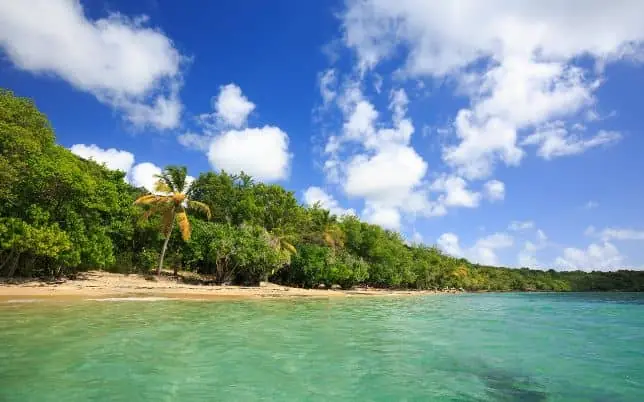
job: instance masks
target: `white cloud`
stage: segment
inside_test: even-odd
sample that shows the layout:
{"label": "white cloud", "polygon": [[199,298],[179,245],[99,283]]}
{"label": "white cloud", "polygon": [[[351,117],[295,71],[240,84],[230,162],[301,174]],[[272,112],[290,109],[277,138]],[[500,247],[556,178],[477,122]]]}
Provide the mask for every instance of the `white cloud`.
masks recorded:
{"label": "white cloud", "polygon": [[456,134],[461,141],[458,145],[446,146],[443,152],[443,159],[450,166],[454,167],[457,172],[470,179],[480,179],[488,177],[491,173],[496,160],[500,159],[509,165],[519,165],[524,153],[516,144],[517,135],[516,129],[512,124],[497,118],[491,118],[480,123],[470,110],[461,110],[457,115],[455,125]]}
{"label": "white cloud", "polygon": [[529,241],[524,242],[524,246],[518,255],[518,265],[521,267],[535,268],[540,265],[536,257],[536,253],[538,248],[535,244]]}
{"label": "white cloud", "polygon": [[414,230],[414,231],[411,238],[411,243],[414,244],[422,244],[423,242],[423,236],[418,232]]}
{"label": "white cloud", "polygon": [[487,198],[492,202],[505,199],[505,187],[504,183],[498,180],[491,180],[486,182],[484,186],[485,193]]}
{"label": "white cloud", "polygon": [[538,3],[526,2],[517,3],[512,0],[497,0],[484,4],[474,0],[460,2],[411,0],[393,2],[386,0],[369,0],[365,1],[350,1],[343,16],[345,31],[344,41],[346,45],[356,50],[360,67],[371,68],[392,54],[401,44],[409,50],[405,68],[409,74],[443,75],[463,68],[485,56],[491,56],[497,59],[512,56],[541,56],[548,59],[567,60],[584,53],[603,59],[619,56],[636,47],[626,47],[632,43],[641,41],[644,31],[638,16],[644,13],[644,5],[636,0],[625,1],[612,5],[610,12],[606,12],[605,1],[596,0],[584,3],[584,7],[569,2],[563,3],[553,0]]}
{"label": "white cloud", "polygon": [[178,95],[181,80],[180,67],[182,58],[170,39],[157,29],[146,27],[147,16],[131,19],[119,13],[111,13],[108,17],[96,20],[87,19],[79,0],[33,0],[29,1],[0,1],[0,45],[17,68],[37,74],[52,74],[66,81],[79,90],[91,93],[100,101],[107,104],[124,113],[125,119],[138,126],[150,126],[160,129],[174,128],[178,125],[182,108]]}
{"label": "white cloud", "polygon": [[126,119],[136,127],[141,127],[150,126],[162,130],[175,128],[179,125],[182,109],[183,107],[178,97],[178,88],[171,92],[168,96],[158,96],[146,103],[124,99],[112,101],[115,106],[124,109],[127,114]]}
{"label": "white cloud", "polygon": [[395,230],[399,230],[401,223],[401,213],[397,208],[388,206],[368,204],[362,213],[362,218],[366,221],[373,224],[381,226],[386,229]]}
{"label": "white cloud", "polygon": [[314,186],[307,188],[304,193],[304,201],[307,205],[312,206],[319,203],[322,208],[329,210],[331,214],[338,216],[351,215],[357,215],[353,209],[345,209],[340,206],[338,201],[331,195],[319,187]]}
{"label": "white cloud", "polygon": [[399,205],[402,200],[406,198],[411,190],[420,183],[427,170],[427,164],[411,147],[401,146],[391,146],[372,156],[359,155],[353,158],[348,164],[346,181],[344,185],[345,192],[351,197],[363,197],[372,200],[385,203]]}
{"label": "white cloud", "polygon": [[288,178],[292,156],[289,151],[289,136],[278,127],[267,125],[255,128],[245,128],[248,117],[256,107],[242,92],[239,86],[232,83],[221,87],[218,96],[212,100],[214,112],[200,115],[198,121],[201,132],[185,132],[177,137],[177,141],[187,148],[205,152],[212,167],[232,173],[238,173],[242,171],[261,181],[270,182]]}
{"label": "white cloud", "polygon": [[[519,267],[540,268],[542,265],[537,258],[536,252],[548,246],[547,241],[548,239],[546,235],[541,229],[536,229],[536,243],[530,241],[526,241],[523,247],[519,252],[517,259]],[[526,222],[515,222],[510,225],[511,228],[516,223],[515,230],[522,230],[534,227],[533,223],[530,221]]]}
{"label": "white cloud", "polygon": [[440,199],[443,204],[450,207],[460,207],[473,208],[478,207],[481,198],[481,194],[477,192],[473,192],[467,189],[467,183],[463,178],[454,176],[441,176],[433,182],[430,188],[433,191],[440,191],[445,193]]}
{"label": "white cloud", "polygon": [[355,140],[359,140],[365,138],[372,137],[375,132],[374,123],[378,117],[378,113],[370,102],[361,99],[356,105],[348,120],[344,125],[344,130],[348,139]]}
{"label": "white cloud", "polygon": [[136,187],[142,187],[151,192],[155,191],[156,184],[158,180],[156,176],[162,174],[162,169],[154,164],[152,163],[146,162],[135,165],[132,169],[130,175],[130,183]]}
{"label": "white cloud", "polygon": [[607,228],[600,232],[600,236],[603,241],[618,240],[644,240],[644,231],[640,231],[631,229],[619,228]]}
{"label": "white cloud", "polygon": [[134,155],[128,151],[118,150],[113,148],[107,149],[103,149],[94,144],[90,145],[80,144],[75,144],[70,148],[71,152],[85,159],[90,159],[100,164],[104,164],[108,169],[115,170],[119,170],[128,174],[134,163]]}
{"label": "white cloud", "polygon": [[565,248],[562,256],[556,258],[554,264],[558,267],[567,270],[581,270],[585,271],[600,270],[614,270],[622,267],[624,258],[616,247],[611,242],[604,242],[600,244],[594,243],[589,245],[587,249],[569,248]]}
{"label": "white cloud", "polygon": [[383,78],[380,74],[374,73],[373,76],[373,82],[374,90],[379,94],[381,93],[383,84]]}
{"label": "white cloud", "polygon": [[475,244],[469,251],[470,258],[477,263],[488,265],[499,265],[499,261],[496,252],[497,250],[511,247],[513,244],[513,238],[507,234],[503,233],[496,233],[477,240]]}
{"label": "white cloud", "polygon": [[448,254],[458,257],[463,257],[480,264],[498,266],[499,262],[497,251],[502,249],[506,249],[513,246],[514,242],[513,237],[505,233],[499,232],[478,239],[472,247],[464,249],[460,246],[458,236],[453,233],[445,233],[440,236],[437,241],[438,246]]}
{"label": "white cloud", "polygon": [[402,214],[433,216],[445,214],[444,208],[429,200],[422,186],[427,170],[427,163],[409,144],[414,128],[411,121],[406,116],[408,97],[403,89],[391,91],[389,108],[392,114],[392,123],[390,127],[377,126],[379,114],[371,103],[363,97],[362,92],[356,83],[348,83],[337,99],[337,103],[345,118],[341,135],[330,136],[327,141],[325,152],[329,157],[325,162],[325,172],[328,180],[339,183],[349,197],[365,199],[365,207],[361,214],[365,220],[392,229],[398,229],[401,222]]}
{"label": "white cloud", "polygon": [[186,133],[178,135],[177,140],[180,144],[189,149],[197,150],[207,152],[207,151],[212,140],[211,136],[199,134],[191,132],[186,132]]}
{"label": "white cloud", "polygon": [[463,256],[463,252],[461,249],[458,236],[453,233],[449,232],[447,233],[443,233],[437,240],[437,245],[446,253],[453,256],[458,257]]}
{"label": "white cloud", "polygon": [[[490,176],[495,164],[519,165],[524,153],[522,146],[529,144],[539,145],[538,154],[545,158],[581,153],[591,148],[617,141],[620,137],[618,133],[606,131],[586,139],[567,132],[567,122],[558,130],[550,130],[546,135],[542,129],[555,121],[587,115],[596,102],[595,92],[601,83],[601,70],[573,63],[583,55],[602,65],[626,57],[641,58],[644,27],[636,16],[644,13],[644,3],[634,0],[627,0],[611,6],[608,12],[604,1],[585,2],[582,7],[575,3],[550,0],[543,2],[517,2],[513,0],[495,0],[484,4],[475,0],[455,2],[441,1],[406,0],[393,2],[386,0],[349,0],[343,14],[344,44],[357,52],[358,68],[363,75],[387,58],[404,54],[405,60],[399,71],[401,77],[449,77],[455,79],[461,92],[470,97],[471,106],[457,113],[454,126],[457,142],[444,147],[443,160],[465,179],[481,179]],[[539,135],[531,137],[527,144],[520,142],[520,135],[536,129]]]}
{"label": "white cloud", "polygon": [[598,206],[599,208],[599,203],[595,201],[591,200],[584,205],[584,208],[588,210],[597,208]]}
{"label": "white cloud", "polygon": [[538,149],[537,154],[547,160],[557,157],[579,154],[587,150],[595,147],[611,145],[619,141],[623,137],[618,132],[612,131],[601,131],[597,134],[589,138],[583,138],[576,134],[569,134],[567,129],[559,125],[560,126],[549,127],[528,136],[523,142],[524,145],[538,145]]}
{"label": "white cloud", "polygon": [[183,192],[186,194],[196,179],[195,177],[188,175],[187,174],[185,181]]}
{"label": "white cloud", "polygon": [[232,130],[221,134],[213,138],[208,151],[208,158],[213,168],[224,170],[233,173],[238,173],[242,171],[261,181],[274,181],[288,178],[291,156],[288,150],[289,140],[287,134],[277,127],[265,126],[261,128],[249,128],[241,130]]}
{"label": "white cloud", "polygon": [[597,230],[594,226],[590,225],[585,229],[584,234],[586,236],[599,238],[602,242],[619,241],[644,240],[644,230],[638,230],[626,228],[618,228],[612,227],[606,228],[602,230]]}
{"label": "white cloud", "polygon": [[[70,148],[71,152],[85,159],[90,159],[105,165],[108,169],[124,171],[125,175],[124,180],[136,187],[142,187],[153,193],[157,180],[156,175],[162,174],[162,169],[154,164],[149,162],[140,163],[135,165],[135,158],[133,154],[127,151],[112,148],[108,149],[103,149],[95,145],[75,144]],[[187,176],[186,181],[186,190],[195,178],[191,176]]]}
{"label": "white cloud", "polygon": [[533,221],[513,221],[508,225],[508,230],[515,231],[522,231],[532,229],[536,226],[535,225]]}
{"label": "white cloud", "polygon": [[224,127],[240,128],[245,126],[249,115],[256,108],[255,104],[248,99],[242,92],[240,87],[233,83],[220,87],[220,91],[216,99],[213,99],[213,107],[215,111],[213,115],[201,115],[205,119],[215,119],[217,123]]}
{"label": "white cloud", "polygon": [[427,193],[419,189],[427,168],[427,163],[410,147],[397,145],[393,145],[381,150],[371,157],[361,154],[354,156],[345,168],[346,174],[343,188],[348,197],[357,197],[365,199],[365,208],[361,216],[368,222],[381,225],[389,229],[399,229],[401,220],[401,213],[406,212],[412,215],[435,216],[444,215],[446,211],[441,205],[429,200]]}
{"label": "white cloud", "polygon": [[336,88],[337,82],[336,71],[333,69],[329,69],[318,75],[320,93],[322,97],[325,106],[330,104],[334,100],[337,95]]}

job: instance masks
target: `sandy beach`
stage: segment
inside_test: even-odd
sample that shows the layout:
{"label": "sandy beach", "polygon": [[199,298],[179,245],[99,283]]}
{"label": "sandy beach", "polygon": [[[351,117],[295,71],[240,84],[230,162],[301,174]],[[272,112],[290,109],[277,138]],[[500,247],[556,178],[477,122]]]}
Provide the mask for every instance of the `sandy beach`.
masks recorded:
{"label": "sandy beach", "polygon": [[133,297],[157,297],[187,299],[223,299],[282,298],[307,297],[325,298],[338,297],[397,296],[409,296],[436,293],[431,291],[416,291],[369,289],[342,290],[338,289],[306,289],[289,287],[267,283],[259,287],[223,286],[182,283],[168,276],[162,276],[153,280],[137,274],[126,275],[97,271],[80,273],[75,281],[69,279],[52,282],[35,280],[16,283],[0,283],[0,300],[33,299],[100,299]]}

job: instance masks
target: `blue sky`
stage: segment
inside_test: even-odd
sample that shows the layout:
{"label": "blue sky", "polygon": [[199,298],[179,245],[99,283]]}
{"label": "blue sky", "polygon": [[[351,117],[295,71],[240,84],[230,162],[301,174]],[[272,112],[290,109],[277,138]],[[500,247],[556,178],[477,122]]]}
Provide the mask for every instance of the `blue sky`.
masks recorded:
{"label": "blue sky", "polygon": [[369,0],[306,2],[296,0],[231,2],[174,1],[32,0],[0,4],[0,85],[33,99],[52,121],[59,143],[80,155],[127,172],[130,183],[149,187],[154,173],[167,164],[187,164],[191,176],[207,170],[248,171],[261,181],[278,183],[294,191],[304,204],[319,201],[336,214],[353,213],[364,219],[401,232],[411,241],[437,244],[450,253],[484,263],[562,269],[644,267],[644,203],[641,106],[644,102],[644,27],[637,16],[644,15],[644,4],[634,0],[615,3],[599,0],[580,2],[494,0],[484,5],[477,1]]}

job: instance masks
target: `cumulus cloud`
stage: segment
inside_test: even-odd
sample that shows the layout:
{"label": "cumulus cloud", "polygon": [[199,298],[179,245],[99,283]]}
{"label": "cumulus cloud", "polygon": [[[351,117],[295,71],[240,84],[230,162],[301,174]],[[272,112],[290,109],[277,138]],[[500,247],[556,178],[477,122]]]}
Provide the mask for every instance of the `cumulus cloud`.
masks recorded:
{"label": "cumulus cloud", "polygon": [[362,218],[366,221],[373,224],[381,226],[386,229],[395,230],[399,230],[401,223],[401,214],[398,208],[385,205],[368,203],[362,213]]}
{"label": "cumulus cloud", "polygon": [[522,231],[532,229],[536,226],[535,225],[533,221],[513,221],[509,224],[508,229],[512,231]]}
{"label": "cumulus cloud", "polygon": [[312,206],[318,203],[323,208],[329,210],[331,214],[338,216],[351,215],[357,215],[353,209],[348,209],[342,208],[337,200],[331,195],[319,187],[313,186],[306,189],[304,193],[304,201],[308,206]]}
{"label": "cumulus cloud", "polygon": [[505,187],[504,183],[498,180],[490,180],[485,183],[484,188],[485,194],[488,199],[493,202],[505,199]]}
{"label": "cumulus cloud", "polygon": [[498,250],[506,249],[512,247],[514,243],[514,238],[506,233],[499,232],[478,239],[473,246],[463,249],[460,244],[458,236],[453,233],[445,233],[440,236],[437,241],[437,245],[444,251],[449,254],[458,257],[463,257],[480,264],[485,265],[500,265],[497,253]]}
{"label": "cumulus cloud", "polygon": [[411,243],[414,244],[422,244],[423,242],[423,236],[418,232],[414,230],[411,237]]}
{"label": "cumulus cloud", "polygon": [[539,266],[539,263],[537,259],[536,254],[538,248],[534,243],[530,241],[526,241],[522,249],[518,255],[518,265],[521,267],[525,267],[534,268]]}
{"label": "cumulus cloud", "polygon": [[135,159],[133,154],[127,151],[119,150],[113,148],[107,149],[103,149],[94,144],[89,145],[81,144],[75,144],[70,148],[71,152],[82,158],[95,161],[100,164],[104,164],[108,169],[115,170],[119,170],[129,174]]}
{"label": "cumulus cloud", "polygon": [[255,128],[246,128],[248,117],[255,109],[256,105],[243,94],[241,88],[232,83],[221,87],[218,95],[213,101],[214,112],[200,115],[198,121],[200,132],[190,131],[182,134],[177,137],[178,142],[187,148],[205,152],[213,168],[234,173],[244,172],[261,181],[277,181],[288,177],[292,156],[289,150],[289,139],[287,134],[278,127],[267,125]]}
{"label": "cumulus cloud", "polygon": [[245,96],[240,87],[232,83],[221,87],[218,96],[212,99],[214,112],[200,115],[198,120],[199,130],[185,132],[177,137],[177,141],[186,148],[197,150],[205,153],[211,165],[214,169],[224,170],[231,173],[238,173],[242,171],[261,181],[277,181],[288,177],[292,156],[289,150],[289,139],[287,134],[278,127],[267,125],[260,127],[247,127],[248,116],[255,110],[256,105]]}
{"label": "cumulus cloud", "polygon": [[[125,173],[124,180],[134,186],[144,188],[150,192],[155,192],[155,187],[158,180],[156,176],[162,174],[162,168],[150,162],[146,162],[135,164],[135,158],[133,154],[127,151],[112,148],[108,149],[103,149],[94,144],[90,145],[80,144],[75,144],[69,149],[75,154],[85,159],[89,159],[105,165],[108,169],[115,170],[119,170]],[[195,179],[193,176],[187,176],[184,191],[187,191],[189,187]]]}
{"label": "cumulus cloud", "polygon": [[341,133],[328,137],[325,148],[325,154],[328,158],[324,164],[327,180],[340,185],[348,197],[363,199],[365,205],[361,214],[363,219],[390,229],[399,229],[403,214],[411,216],[418,214],[433,216],[445,214],[444,207],[429,199],[429,194],[423,186],[423,180],[427,172],[427,163],[409,143],[414,130],[412,122],[406,115],[409,100],[406,93],[402,88],[390,92],[388,109],[391,114],[391,122],[387,124],[382,122],[381,115],[374,106],[363,94],[358,82],[347,82],[334,98],[344,120]]}
{"label": "cumulus cloud", "polygon": [[[470,106],[457,112],[453,125],[454,141],[443,147],[443,160],[465,179],[482,179],[490,176],[497,162],[515,167],[522,161],[525,145],[537,145],[537,155],[547,159],[559,156],[572,155],[618,141],[622,136],[616,132],[606,130],[588,138],[569,131],[567,119],[591,117],[596,100],[596,90],[601,84],[601,69],[583,66],[575,62],[582,55],[601,65],[626,57],[641,58],[644,28],[636,16],[644,12],[644,4],[635,0],[626,1],[611,6],[609,14],[603,1],[586,2],[582,7],[575,3],[550,0],[545,2],[518,2],[511,0],[498,0],[484,4],[475,0],[458,2],[409,0],[394,2],[383,0],[349,0],[342,15],[344,44],[355,51],[362,76],[372,71],[386,60],[403,55],[404,61],[397,72],[400,77],[415,78],[420,77],[451,78],[456,82],[460,92],[470,98]],[[564,122],[555,129],[551,129],[553,122]],[[525,142],[520,139],[524,134],[531,134]]]}
{"label": "cumulus cloud", "polygon": [[249,128],[241,130],[231,130],[214,137],[210,145],[207,155],[212,167],[234,173],[242,171],[261,181],[277,181],[288,177],[291,155],[288,150],[288,135],[277,127],[265,126],[261,128]]}
{"label": "cumulus cloud", "polygon": [[[599,237],[604,241],[608,241],[615,240],[619,241],[622,240],[644,240],[644,231],[624,228],[607,228],[598,233]],[[591,231],[590,234],[594,234]]]}
{"label": "cumulus cloud", "polygon": [[585,205],[584,203],[584,208],[588,210],[594,209],[598,207],[599,207],[599,203],[595,201],[591,200],[589,200]]}
{"label": "cumulus cloud", "polygon": [[453,256],[458,257],[463,257],[463,252],[460,246],[458,236],[453,233],[449,232],[447,233],[443,233],[437,240],[437,245],[446,253]]}
{"label": "cumulus cloud", "polygon": [[[530,241],[525,241],[523,248],[519,252],[517,258],[518,265],[521,267],[540,268],[542,265],[537,258],[537,252],[548,246],[547,241],[548,239],[546,235],[541,229],[536,229],[536,242]],[[510,224],[510,228],[514,228],[514,230],[519,230],[519,231],[533,228],[534,224],[530,221],[526,222],[519,222],[515,221]]]}
{"label": "cumulus cloud", "polygon": [[146,162],[135,165],[132,169],[130,175],[130,183],[136,187],[142,187],[151,192],[155,191],[156,184],[158,180],[156,176],[160,175],[162,173],[162,169],[154,164],[149,162]]}
{"label": "cumulus cloud", "polygon": [[560,126],[558,127],[551,127],[530,135],[524,139],[523,145],[537,145],[538,149],[537,154],[547,160],[557,157],[577,154],[582,153],[591,148],[595,147],[611,145],[619,141],[622,137],[620,133],[613,131],[601,131],[593,137],[585,138],[575,134],[569,134],[566,128]]}
{"label": "cumulus cloud", "polygon": [[220,87],[220,91],[217,97],[213,99],[214,114],[210,114],[202,115],[201,118],[209,122],[213,121],[224,127],[240,128],[245,126],[249,115],[255,109],[256,105],[247,98],[242,92],[241,88],[233,83],[224,86]]}
{"label": "cumulus cloud", "polygon": [[602,270],[614,270],[622,267],[624,259],[617,247],[608,241],[600,243],[594,243],[589,245],[586,249],[572,248],[565,248],[562,256],[557,257],[555,261],[555,266],[565,270],[581,270],[585,271]]}
{"label": "cumulus cloud", "polygon": [[212,140],[212,137],[208,135],[205,135],[192,132],[188,132],[181,134],[177,137],[177,141],[186,148],[200,151],[207,152],[208,149]]}
{"label": "cumulus cloud", "polygon": [[95,20],[87,18],[79,0],[33,0],[29,1],[5,1],[0,3],[0,46],[17,68],[36,74],[51,74],[64,80],[77,89],[93,94],[98,100],[122,112],[125,119],[137,126],[149,126],[159,129],[175,128],[179,123],[182,107],[178,94],[181,82],[180,66],[182,57],[169,38],[158,29],[147,27],[148,18],[144,16],[132,19],[118,13],[111,13],[107,17]]}
{"label": "cumulus cloud", "polygon": [[337,94],[336,88],[337,82],[337,77],[335,69],[328,69],[318,75],[320,93],[322,97],[324,106],[328,105],[336,98]]}
{"label": "cumulus cloud", "polygon": [[399,204],[422,179],[427,171],[427,164],[411,147],[403,146],[391,146],[370,157],[359,155],[353,158],[348,164],[346,181],[344,185],[345,192],[350,196],[357,196],[384,203]]}
{"label": "cumulus cloud", "polygon": [[434,181],[430,187],[432,191],[437,191],[445,193],[440,198],[441,203],[449,207],[460,207],[473,208],[478,207],[481,197],[481,193],[470,191],[467,187],[467,183],[463,178],[454,176],[442,176]]}
{"label": "cumulus cloud", "polygon": [[403,218],[411,220],[418,216],[428,217],[446,215],[448,208],[477,208],[484,197],[492,201],[504,199],[505,184],[494,179],[484,185],[484,193],[472,190],[465,178],[455,174],[440,174],[431,182],[427,181],[428,164],[412,145],[411,140],[415,130],[412,120],[408,116],[409,95],[401,88],[390,90],[388,112],[392,118],[389,123],[383,117],[385,113],[377,110],[375,106],[363,93],[360,82],[348,80],[334,96],[335,102],[344,119],[340,132],[328,137],[324,151],[327,158],[323,164],[328,182],[340,185],[347,196],[364,200],[365,207],[361,214],[366,221],[384,225],[388,228],[399,228]]}

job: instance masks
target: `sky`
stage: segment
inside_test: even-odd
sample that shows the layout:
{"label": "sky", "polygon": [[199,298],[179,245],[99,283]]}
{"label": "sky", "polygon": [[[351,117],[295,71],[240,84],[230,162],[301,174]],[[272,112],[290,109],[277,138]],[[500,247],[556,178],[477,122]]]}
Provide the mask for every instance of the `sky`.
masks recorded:
{"label": "sky", "polygon": [[485,264],[564,270],[644,269],[643,107],[644,99],[644,2],[637,0],[545,0],[538,2],[507,0],[349,0],[319,1],[81,0],[0,1],[0,86],[32,99],[51,121],[59,143],[80,156],[126,172],[130,184],[151,188],[155,174],[168,164],[186,165],[191,176],[208,171],[246,172],[262,182],[279,184],[293,191],[302,204],[320,203],[337,215],[353,214],[369,222],[400,232],[409,242],[437,245],[447,253]]}

